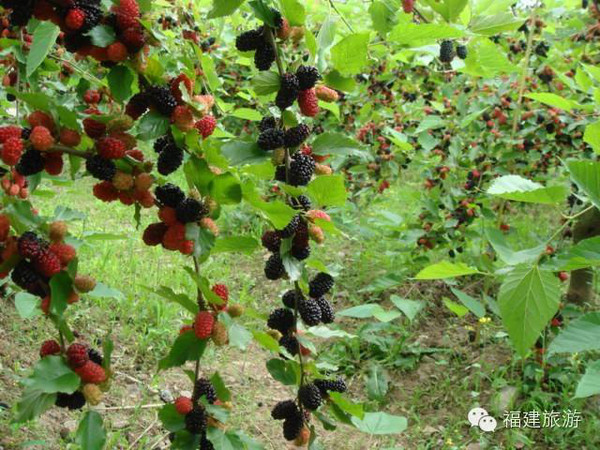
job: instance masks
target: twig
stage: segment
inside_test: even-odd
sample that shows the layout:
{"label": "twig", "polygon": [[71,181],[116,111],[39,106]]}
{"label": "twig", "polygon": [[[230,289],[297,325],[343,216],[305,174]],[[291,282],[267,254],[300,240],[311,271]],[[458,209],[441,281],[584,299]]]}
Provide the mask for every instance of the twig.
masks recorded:
{"label": "twig", "polygon": [[271,28],[267,26],[265,26],[265,27],[267,38],[272,46],[274,50],[276,58],[276,62],[278,69],[279,75],[282,76],[284,75],[284,71],[282,62],[279,51],[278,45],[276,44],[274,36]]}
{"label": "twig", "polygon": [[414,12],[418,15],[421,20],[426,23],[430,23],[429,22],[423,14],[415,7],[413,7]]}
{"label": "twig", "polygon": [[352,27],[347,21],[345,18],[337,8],[334,3],[333,0],[329,0],[329,4],[338,15],[341,19],[345,25],[346,25],[350,32],[354,33],[354,31]]}
{"label": "twig", "polygon": [[150,446],[150,448],[151,450],[155,448],[163,441],[169,437],[170,433],[167,433],[161,437],[155,442]]}
{"label": "twig", "polygon": [[148,433],[157,423],[157,419],[155,419],[136,439],[132,442],[128,448],[130,450]]}
{"label": "twig", "polygon": [[124,410],[147,409],[151,409],[163,407],[165,403],[156,403],[158,404],[135,405],[115,406],[103,407],[95,408],[95,410],[100,411],[111,411]]}

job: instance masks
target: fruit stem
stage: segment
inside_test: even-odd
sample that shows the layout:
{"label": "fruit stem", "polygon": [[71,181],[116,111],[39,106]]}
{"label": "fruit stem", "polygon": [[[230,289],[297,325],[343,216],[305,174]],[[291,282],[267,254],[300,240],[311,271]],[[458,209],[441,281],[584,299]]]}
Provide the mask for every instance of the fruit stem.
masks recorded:
{"label": "fruit stem", "polygon": [[329,3],[332,8],[337,14],[338,15],[349,30],[352,33],[354,33],[354,31],[352,27],[348,22],[346,19],[337,8],[333,1],[334,0],[329,0]]}
{"label": "fruit stem", "polygon": [[76,156],[81,157],[85,159],[89,159],[93,156],[90,153],[74,149],[73,148],[57,144],[52,147],[46,152],[50,153],[55,152],[59,152],[69,154]]}
{"label": "fruit stem", "polygon": [[[197,288],[197,302],[200,310],[202,311],[206,311],[207,309],[206,301],[205,300],[199,286]],[[198,277],[200,276],[200,265],[196,256],[193,256],[194,268],[195,272]]]}
{"label": "fruit stem", "polygon": [[274,50],[276,58],[276,62],[278,70],[280,77],[284,76],[284,71],[282,61],[280,55],[278,46],[276,42],[273,34],[273,30],[269,26],[265,26],[267,37]]}

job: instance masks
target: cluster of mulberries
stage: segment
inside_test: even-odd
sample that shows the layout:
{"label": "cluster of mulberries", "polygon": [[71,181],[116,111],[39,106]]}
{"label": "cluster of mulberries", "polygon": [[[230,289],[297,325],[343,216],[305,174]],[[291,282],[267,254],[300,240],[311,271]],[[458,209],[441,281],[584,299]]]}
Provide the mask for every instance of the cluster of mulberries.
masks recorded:
{"label": "cluster of mulberries", "polygon": [[311,131],[307,125],[302,124],[284,131],[278,127],[274,118],[267,116],[261,120],[259,127],[260,131],[257,144],[262,150],[269,151],[276,150],[280,148],[296,148],[303,144],[309,138]]}
{"label": "cluster of mulberries", "polygon": [[[241,52],[255,51],[254,62],[257,69],[263,71],[269,70],[276,59],[276,50],[268,36],[269,30],[267,29],[268,25],[264,25],[256,29],[244,32],[236,37],[236,48]],[[273,16],[273,22],[275,26],[274,32],[281,37],[286,33],[286,28],[290,28],[287,20],[283,18],[280,12],[274,9],[271,9]]]}
{"label": "cluster of mulberries", "polygon": [[29,195],[27,178],[20,174],[13,168],[12,170],[6,172],[2,178],[0,184],[4,193],[8,196],[17,196],[22,199],[26,199]]}
{"label": "cluster of mulberries", "polygon": [[466,45],[459,44],[455,46],[453,41],[449,40],[444,40],[440,45],[440,49],[439,58],[442,63],[451,63],[453,59],[457,56],[462,60],[466,59],[468,55],[468,51]]}
{"label": "cluster of mulberries", "polygon": [[[216,118],[209,113],[214,104],[214,98],[209,95],[200,95],[194,96],[194,81],[185,74],[181,74],[170,80],[167,86],[151,86],[136,94],[130,99],[126,107],[126,114],[135,120],[139,119],[143,115],[150,109],[157,111],[162,115],[170,118],[171,122],[181,131],[188,132],[195,128],[204,139],[212,135],[217,125]],[[172,158],[163,163],[166,169],[173,167],[178,168],[180,164],[175,163],[183,158],[181,153],[181,158]],[[185,95],[195,101],[194,108],[189,107],[184,100]],[[202,117],[197,119],[199,113]],[[159,154],[161,149],[156,149]]]}
{"label": "cluster of mulberries", "polygon": [[150,225],[144,230],[143,239],[148,246],[155,246],[161,244],[166,249],[180,252],[187,255],[192,254],[194,250],[194,242],[186,238],[186,224],[195,223],[204,228],[208,229],[214,233],[218,233],[216,225],[208,216],[210,212],[210,202],[201,200],[197,195],[186,197],[185,193],[177,186],[168,183],[155,189],[156,201],[159,207],[158,216],[161,221]]}
{"label": "cluster of mulberries", "polygon": [[56,340],[47,340],[41,345],[40,352],[40,357],[43,358],[50,356],[60,356],[66,363],[81,379],[81,384],[75,392],[71,393],[58,393],[55,402],[56,406],[73,410],[81,409],[87,403],[93,406],[99,404],[103,398],[103,393],[108,387],[108,381],[109,375],[103,367],[103,360],[102,356],[98,351],[80,343],[73,343],[65,351]]}
{"label": "cluster of mulberries", "polygon": [[65,128],[59,129],[50,115],[41,111],[34,111],[27,118],[29,128],[23,128],[16,126],[8,126],[0,127],[0,143],[1,147],[0,158],[6,165],[14,167],[15,172],[23,176],[29,176],[34,175],[45,170],[49,175],[59,175],[63,168],[63,160],[61,151],[54,151],[55,144],[59,143],[64,146],[73,147],[79,145],[81,138],[77,131]]}
{"label": "cluster of mulberries", "polygon": [[[303,413],[297,404],[292,400],[286,400],[277,403],[271,412],[272,418],[276,420],[283,420],[283,433],[285,440],[292,441],[302,438],[303,430],[309,430],[305,426],[305,418]],[[309,441],[305,437],[303,440]],[[299,441],[297,444],[302,445]]]}
{"label": "cluster of mulberries", "polygon": [[306,186],[310,181],[315,173],[316,165],[315,159],[311,156],[303,152],[297,152],[291,155],[289,169],[285,164],[281,164],[276,167],[275,176],[275,180],[289,184],[293,186]]}
{"label": "cluster of mulberries", "polygon": [[[10,236],[10,217],[0,214],[0,240],[2,244],[0,259],[5,270],[0,275],[4,278],[10,274],[14,284],[33,295],[42,298],[41,309],[47,315],[50,310],[51,300],[49,283],[51,278],[66,268],[77,257],[75,248],[64,241],[67,231],[66,225],[62,222],[55,222],[49,225],[49,241],[30,231],[25,232],[20,236]],[[73,280],[73,288],[66,301],[70,304],[77,302],[80,294],[93,290],[96,282],[88,276],[74,275]]]}

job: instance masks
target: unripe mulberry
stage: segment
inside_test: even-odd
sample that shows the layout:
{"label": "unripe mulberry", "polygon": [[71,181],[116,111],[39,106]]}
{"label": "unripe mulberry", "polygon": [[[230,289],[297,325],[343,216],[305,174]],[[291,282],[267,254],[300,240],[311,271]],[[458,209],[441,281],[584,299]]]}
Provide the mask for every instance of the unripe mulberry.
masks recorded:
{"label": "unripe mulberry", "polygon": [[305,116],[310,117],[314,117],[318,114],[319,110],[318,100],[315,89],[314,88],[301,91],[298,97],[298,102],[301,112]]}
{"label": "unripe mulberry", "polygon": [[73,369],[80,377],[84,383],[88,383],[99,384],[106,380],[106,373],[104,369],[99,365],[93,362],[88,360],[83,366]]}
{"label": "unripe mulberry", "polygon": [[98,153],[102,158],[109,159],[115,159],[124,158],[127,148],[124,142],[118,139],[111,137],[107,137],[101,139],[97,141],[96,146]]}
{"label": "unripe mulberry", "polygon": [[54,144],[54,139],[49,129],[43,126],[37,126],[32,129],[30,137],[30,141],[35,149],[39,151],[46,151],[50,149]]}
{"label": "unripe mulberry", "polygon": [[182,397],[179,397],[175,400],[174,405],[178,413],[182,415],[186,415],[190,412],[191,412],[193,408],[193,404],[191,399],[189,397],[185,397],[181,396]]}
{"label": "unripe mulberry", "polygon": [[95,384],[88,383],[83,386],[82,392],[87,402],[88,403],[93,406],[98,405],[102,400],[104,395],[99,387]]}
{"label": "unripe mulberry", "polygon": [[217,122],[214,116],[210,115],[208,115],[199,120],[198,120],[194,126],[202,136],[205,139],[212,135],[217,126]]}
{"label": "unripe mulberry", "polygon": [[232,304],[227,307],[227,312],[230,316],[230,317],[234,318],[242,316],[244,312],[244,307],[240,304]]}
{"label": "unripe mulberry", "polygon": [[339,100],[339,96],[338,92],[330,88],[323,85],[315,87],[316,94],[318,99],[328,103],[335,102]]}
{"label": "unripe mulberry", "polygon": [[45,251],[34,261],[34,265],[37,270],[44,276],[48,278],[53,276],[61,271],[61,262],[57,255],[50,251]]}
{"label": "unripe mulberry", "polygon": [[49,227],[49,235],[50,239],[54,242],[58,242],[62,241],[65,237],[67,233],[67,224],[62,221],[57,221],[51,223]]}
{"label": "unripe mulberry", "polygon": [[59,344],[56,340],[48,340],[42,343],[40,350],[40,357],[44,357],[50,355],[56,355],[60,353],[61,352],[61,348]]}
{"label": "unripe mulberry", "polygon": [[90,276],[86,275],[77,275],[74,280],[74,285],[78,292],[83,293],[90,292],[95,289],[96,284],[96,280]]}
{"label": "unripe mulberry", "polygon": [[229,340],[228,330],[225,325],[221,322],[217,321],[214,324],[211,336],[212,340],[216,346],[223,346],[228,344]]}
{"label": "unripe mulberry", "polygon": [[84,366],[89,360],[88,350],[87,346],[79,343],[75,343],[70,345],[66,352],[66,355],[69,366],[74,369]]}

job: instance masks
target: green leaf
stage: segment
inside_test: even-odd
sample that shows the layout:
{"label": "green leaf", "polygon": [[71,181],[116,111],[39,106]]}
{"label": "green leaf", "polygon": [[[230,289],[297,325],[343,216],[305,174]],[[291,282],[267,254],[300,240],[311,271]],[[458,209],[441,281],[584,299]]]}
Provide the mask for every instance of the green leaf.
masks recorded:
{"label": "green leaf", "polygon": [[229,341],[229,345],[237,348],[241,350],[245,350],[252,339],[252,334],[247,328],[240,324],[236,322],[232,321],[229,325],[228,330]]}
{"label": "green leaf", "polygon": [[592,351],[600,349],[600,341],[598,338],[600,331],[600,312],[592,312],[582,316],[567,325],[549,345],[548,350],[548,354],[561,353],[577,353],[585,351]]}
{"label": "green leaf", "polygon": [[267,369],[273,378],[285,385],[292,386],[297,384],[300,376],[298,364],[292,360],[272,359],[266,362]]}
{"label": "green leaf", "polygon": [[214,198],[217,203],[224,205],[239,204],[242,198],[242,193],[241,184],[238,178],[228,171],[215,177],[210,183],[209,190],[211,197]]}
{"label": "green leaf", "polygon": [[213,0],[213,6],[208,15],[208,19],[212,19],[220,17],[228,16],[234,13],[244,2],[244,0]]}
{"label": "green leaf", "polygon": [[188,183],[194,186],[201,194],[208,195],[210,192],[210,184],[216,175],[211,170],[206,160],[195,155],[192,155],[184,165],[184,172]]}
{"label": "green leaf", "polygon": [[34,30],[31,48],[27,56],[26,67],[26,73],[27,77],[30,77],[42,63],[54,45],[58,36],[60,33],[60,27],[49,21],[43,21]]}
{"label": "green leaf", "polygon": [[123,299],[125,295],[120,291],[116,289],[110,287],[102,283],[98,282],[95,287],[93,291],[90,292],[86,295],[93,297],[100,298],[104,298]]}
{"label": "green leaf", "polygon": [[305,22],[306,18],[306,13],[305,8],[299,0],[281,0],[283,12],[283,15],[288,19],[290,26],[303,26]]}
{"label": "green leaf", "polygon": [[388,390],[389,382],[389,378],[383,369],[380,365],[372,365],[367,376],[366,383],[365,383],[368,396],[370,400],[374,400],[380,402],[384,400]]}
{"label": "green leaf", "polygon": [[472,268],[463,263],[453,263],[446,261],[442,261],[442,262],[431,265],[421,270],[415,277],[415,279],[419,280],[452,278],[455,277],[475,274],[479,273],[477,269]]}
{"label": "green leaf", "polygon": [[579,382],[577,386],[574,398],[584,398],[600,394],[600,360],[589,362],[585,373]]}
{"label": "green leaf", "polygon": [[15,423],[23,423],[34,419],[55,405],[56,397],[56,393],[47,393],[39,389],[33,389],[27,388],[24,392],[21,398],[17,404],[17,411],[14,420]]}
{"label": "green leaf", "polygon": [[191,300],[186,294],[180,294],[176,293],[169,287],[165,286],[161,286],[155,289],[147,286],[143,286],[143,288],[150,292],[155,294],[171,302],[178,304],[190,312],[195,316],[198,312],[199,308],[196,302]]}
{"label": "green leaf", "polygon": [[470,30],[474,33],[486,36],[490,36],[517,29],[523,24],[524,20],[516,17],[511,13],[507,12],[504,12],[492,15],[483,15],[475,16],[469,25]]}
{"label": "green leaf", "polygon": [[412,47],[419,47],[428,43],[432,43],[442,39],[451,39],[465,37],[465,32],[449,25],[436,23],[436,24],[417,24],[404,22],[397,25],[388,36],[389,40],[402,45],[406,45]]}
{"label": "green leaf", "polygon": [[202,228],[195,223],[188,223],[186,226],[186,232],[185,236],[187,240],[192,240],[194,243],[193,255],[199,258],[205,258],[209,256],[214,244],[216,238],[209,230]]}
{"label": "green leaf", "polygon": [[227,431],[227,432],[215,427],[209,427],[207,433],[208,438],[216,449],[225,450],[237,450],[244,449],[245,446],[240,437],[236,432]]}
{"label": "green leaf", "polygon": [[231,401],[231,392],[227,388],[224,381],[218,372],[216,372],[211,376],[210,380],[215,389],[217,394],[217,398],[223,402]]}
{"label": "green leaf", "polygon": [[138,139],[145,141],[154,140],[166,134],[169,128],[169,118],[162,116],[158,111],[150,111],[140,118],[138,125]]}
{"label": "green leaf", "polygon": [[242,186],[244,198],[250,205],[264,213],[276,229],[283,229],[288,224],[297,213],[293,208],[279,200],[268,202],[264,201],[257,192],[256,187],[251,183],[246,183]]}
{"label": "green leaf", "polygon": [[252,333],[254,338],[260,345],[266,349],[279,354],[280,349],[279,344],[272,336],[265,332],[255,331]]}
{"label": "green leaf", "polygon": [[597,122],[593,123],[586,126],[584,135],[583,140],[590,145],[593,149],[595,153],[600,154],[600,121]]}
{"label": "green leaf", "polygon": [[52,314],[61,315],[66,308],[68,299],[73,290],[73,282],[70,276],[67,272],[63,271],[51,277],[50,284],[51,296],[50,311]]}
{"label": "green leaf", "polygon": [[281,81],[278,73],[271,71],[262,71],[257,75],[252,78],[251,84],[253,89],[257,95],[268,95],[276,92],[279,90]]}
{"label": "green leaf", "polygon": [[161,422],[165,429],[173,433],[185,429],[185,416],[178,413],[174,404],[170,403],[165,405],[159,410],[158,415]]}
{"label": "green leaf", "polygon": [[407,299],[401,298],[395,295],[390,295],[390,301],[407,316],[410,321],[413,321],[416,316],[425,306],[424,302],[411,300]]}
{"label": "green leaf", "polygon": [[72,393],[79,387],[81,381],[78,375],[72,371],[61,357],[57,356],[46,356],[36,363],[33,374],[23,382],[30,389],[35,390],[39,390],[45,393],[55,393],[59,392]]}
{"label": "green leaf", "polygon": [[263,118],[260,112],[254,109],[246,108],[239,108],[230,113],[230,116],[246,120],[255,121],[259,121]]}
{"label": "green leaf", "polygon": [[90,37],[93,45],[100,47],[106,47],[113,43],[117,40],[115,31],[112,26],[104,25],[98,25],[85,34]]}
{"label": "green leaf", "polygon": [[329,395],[330,400],[334,403],[343,411],[359,419],[363,419],[365,414],[362,404],[354,403],[350,401],[340,393],[332,392]]}
{"label": "green leaf", "polygon": [[525,356],[528,351],[538,338],[540,333],[558,310],[560,299],[560,284],[557,277],[551,272],[542,270],[537,266],[530,267],[523,265],[515,268],[506,278],[500,289],[498,300],[502,321],[516,350],[521,356]]}
{"label": "green leaf", "polygon": [[444,303],[447,308],[459,317],[463,317],[464,316],[469,312],[468,308],[458,303],[452,301],[448,298],[444,296],[443,301]]}
{"label": "green leaf", "polygon": [[357,429],[363,432],[374,435],[401,434],[407,427],[407,419],[404,417],[391,415],[383,412],[367,412],[362,420],[356,417],[352,417],[352,423]]}
{"label": "green leaf", "polygon": [[598,208],[600,208],[600,162],[585,160],[575,160],[567,162],[567,167],[571,175],[571,178],[577,185],[589,198],[592,203]]}
{"label": "green leaf", "polygon": [[469,41],[468,51],[468,55],[463,68],[457,69],[461,72],[476,77],[483,77],[490,78],[502,74],[508,74],[517,72],[518,68],[509,61],[505,53],[499,49],[495,43],[485,37]]}
{"label": "green leaf", "polygon": [[230,237],[225,237],[217,239],[213,249],[213,253],[237,252],[249,255],[253,253],[261,246],[255,238],[247,236],[232,236]]}
{"label": "green leaf", "polygon": [[451,288],[452,293],[458,298],[461,303],[469,309],[473,314],[479,318],[485,317],[485,308],[478,300],[459,290]]}
{"label": "green leaf", "polygon": [[28,293],[24,292],[20,292],[15,295],[15,306],[19,314],[22,319],[27,319],[41,314],[41,311],[38,306],[39,306],[40,302],[39,298]]}
{"label": "green leaf", "polygon": [[537,101],[552,107],[562,109],[568,112],[575,107],[575,103],[572,101],[553,93],[532,93],[524,96]]}
{"label": "green leaf", "polygon": [[207,340],[202,340],[198,339],[193,331],[188,331],[178,336],[173,345],[168,355],[159,361],[159,370],[165,370],[172,367],[177,367],[182,365],[189,361],[194,361],[202,357],[207,344]]}
{"label": "green leaf", "polygon": [[595,238],[586,239],[579,242],[567,250],[563,253],[558,254],[554,261],[554,266],[558,268],[558,270],[569,271],[591,267],[600,267],[600,237],[593,237]]}
{"label": "green leaf", "polygon": [[326,132],[321,134],[314,140],[312,145],[314,153],[320,155],[337,155],[342,156],[349,155],[358,156],[365,158],[366,154],[360,144],[353,139],[341,133],[330,132]]}
{"label": "green leaf", "polygon": [[324,81],[327,86],[340,91],[345,92],[351,92],[355,90],[356,86],[356,82],[353,77],[345,77],[340,74],[337,70],[333,70],[325,75]]}
{"label": "green leaf", "polygon": [[81,446],[82,450],[102,450],[106,442],[106,434],[101,415],[95,411],[87,411],[80,423],[76,435],[76,442]]}
{"label": "green leaf", "polygon": [[323,206],[343,206],[346,201],[346,190],[343,175],[330,175],[328,176],[319,176],[309,183],[307,190],[307,192],[314,201],[316,205]]}
{"label": "green leaf", "polygon": [[229,160],[230,164],[235,166],[245,164],[259,164],[264,162],[270,158],[270,154],[259,148],[256,142],[249,142],[233,140],[224,144],[221,149],[222,155]]}
{"label": "green leaf", "polygon": [[509,200],[531,203],[546,204],[555,204],[564,202],[567,195],[567,190],[565,186],[558,186],[546,187],[525,178],[515,175],[505,175],[494,180],[487,191],[488,194]]}
{"label": "green leaf", "polygon": [[367,63],[367,57],[369,38],[369,33],[356,33],[346,37],[336,44],[331,50],[331,56],[333,67],[339,71],[343,75],[356,75]]}
{"label": "green leaf", "polygon": [[356,318],[368,318],[373,317],[377,310],[384,310],[380,305],[375,303],[370,304],[366,304],[360,305],[346,309],[337,312],[336,315],[341,316]]}
{"label": "green leaf", "polygon": [[421,0],[425,3],[431,7],[435,11],[441,15],[447,22],[451,22],[456,20],[467,5],[469,3],[468,0]]}
{"label": "green leaf", "polygon": [[216,91],[221,87],[221,81],[217,73],[214,62],[212,58],[209,54],[203,53],[200,58],[201,67],[206,79],[211,90]]}
{"label": "green leaf", "polygon": [[515,251],[509,247],[506,238],[502,232],[495,228],[488,228],[484,231],[486,236],[499,257],[507,264],[512,265],[527,263],[531,263],[537,260],[541,253],[545,251],[545,244],[541,244],[535,247],[519,251]]}
{"label": "green leaf", "polygon": [[118,102],[122,103],[132,95],[132,85],[135,79],[133,72],[126,65],[117,65],[111,69],[107,76],[108,82],[112,97]]}
{"label": "green leaf", "polygon": [[398,9],[398,5],[388,1],[377,0],[373,2],[369,8],[369,12],[374,30],[383,35],[387,34],[397,24],[396,16]]}
{"label": "green leaf", "polygon": [[272,28],[275,28],[274,17],[274,11],[262,0],[253,0],[249,2],[249,3],[255,14],[257,18]]}

